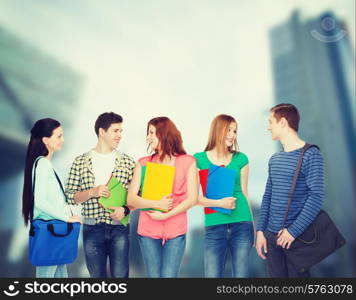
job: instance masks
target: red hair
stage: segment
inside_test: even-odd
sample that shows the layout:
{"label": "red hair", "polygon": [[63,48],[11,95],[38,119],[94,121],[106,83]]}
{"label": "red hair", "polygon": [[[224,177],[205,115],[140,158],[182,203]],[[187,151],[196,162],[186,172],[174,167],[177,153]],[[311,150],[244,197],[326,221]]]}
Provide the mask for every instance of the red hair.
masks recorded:
{"label": "red hair", "polygon": [[[183,154],[187,154],[183,146],[183,143],[180,131],[176,127],[174,123],[167,117],[157,117],[150,120],[147,125],[147,136],[149,132],[149,126],[151,125],[155,127],[156,131],[156,135],[159,141],[160,149],[162,153],[159,158],[160,161],[163,161],[166,156],[177,156]],[[158,154],[156,149],[156,152],[152,156]]]}

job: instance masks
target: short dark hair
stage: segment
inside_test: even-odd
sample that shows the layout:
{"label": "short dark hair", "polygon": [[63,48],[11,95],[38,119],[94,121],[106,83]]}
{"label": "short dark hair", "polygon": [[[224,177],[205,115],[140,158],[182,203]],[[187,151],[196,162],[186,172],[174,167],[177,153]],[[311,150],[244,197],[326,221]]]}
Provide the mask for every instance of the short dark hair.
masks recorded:
{"label": "short dark hair", "polygon": [[105,130],[106,131],[111,125],[112,124],[117,123],[121,123],[123,122],[123,118],[119,115],[112,112],[107,112],[102,114],[97,118],[97,119],[95,123],[95,132],[98,137],[99,135],[99,128],[101,128]]}
{"label": "short dark hair", "polygon": [[293,129],[297,132],[298,132],[300,117],[298,109],[293,105],[291,104],[281,103],[271,108],[270,111],[273,112],[274,116],[277,120],[278,121],[283,117],[287,120],[289,127]]}

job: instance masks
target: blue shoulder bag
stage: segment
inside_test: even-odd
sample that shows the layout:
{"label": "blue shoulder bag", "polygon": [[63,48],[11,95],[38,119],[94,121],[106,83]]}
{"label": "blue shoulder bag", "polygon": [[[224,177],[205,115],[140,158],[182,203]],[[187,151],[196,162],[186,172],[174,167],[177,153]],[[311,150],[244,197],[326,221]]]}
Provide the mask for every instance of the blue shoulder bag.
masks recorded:
{"label": "blue shoulder bag", "polygon": [[[80,222],[70,223],[55,219],[47,220],[31,218],[31,224],[29,234],[29,259],[34,266],[43,266],[58,265],[71,263],[77,258],[78,240],[80,229]],[[64,194],[63,187],[55,171],[53,170],[60,186]],[[33,193],[34,195],[35,177],[35,172],[34,170]],[[35,170],[37,165],[38,159],[35,164]]]}

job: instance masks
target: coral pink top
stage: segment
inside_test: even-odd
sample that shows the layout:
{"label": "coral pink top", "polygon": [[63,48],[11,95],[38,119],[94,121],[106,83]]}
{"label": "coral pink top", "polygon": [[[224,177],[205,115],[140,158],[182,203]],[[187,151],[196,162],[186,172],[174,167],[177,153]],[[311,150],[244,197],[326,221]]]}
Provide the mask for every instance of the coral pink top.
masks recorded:
{"label": "coral pink top", "polygon": [[[174,238],[187,232],[187,215],[185,211],[165,220],[154,220],[148,215],[147,211],[140,211],[138,226],[138,234],[157,239],[163,239],[163,241]],[[175,176],[173,186],[173,208],[175,207],[187,198],[188,194],[187,189],[187,176],[190,166],[196,161],[194,157],[186,154],[177,156],[175,162]],[[155,162],[156,157],[151,160],[152,156],[142,157],[138,162],[144,167],[148,161]]]}

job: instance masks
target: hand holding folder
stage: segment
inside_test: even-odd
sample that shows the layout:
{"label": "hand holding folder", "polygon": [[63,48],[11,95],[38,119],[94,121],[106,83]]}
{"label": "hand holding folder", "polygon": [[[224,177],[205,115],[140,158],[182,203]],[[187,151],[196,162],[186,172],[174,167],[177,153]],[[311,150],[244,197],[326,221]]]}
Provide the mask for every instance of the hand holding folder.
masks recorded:
{"label": "hand holding folder", "polygon": [[[127,195],[127,191],[123,185],[119,182],[115,176],[111,176],[107,185],[110,191],[110,196],[108,197],[100,197],[99,202],[106,210],[112,213],[114,211],[111,209],[108,208],[110,207],[121,207],[126,204]],[[124,218],[119,221],[124,225],[127,225],[129,216],[125,216]]]}
{"label": "hand holding folder", "polygon": [[[142,198],[149,200],[161,200],[165,196],[171,195],[173,190],[173,186],[175,173],[175,167],[173,166],[155,163],[147,162],[145,167],[142,171]],[[151,210],[150,208],[142,210]]]}
{"label": "hand holding folder", "polygon": [[[207,177],[205,170],[200,170],[205,172],[200,174],[201,181],[203,192],[205,191],[205,196],[210,199],[214,199],[218,200],[227,197],[232,197],[234,193],[235,183],[237,174],[234,170],[224,167],[218,166],[211,164],[208,170]],[[227,214],[231,214],[231,210],[226,208],[218,207],[211,207],[211,209]],[[206,180],[202,182],[202,178]]]}

